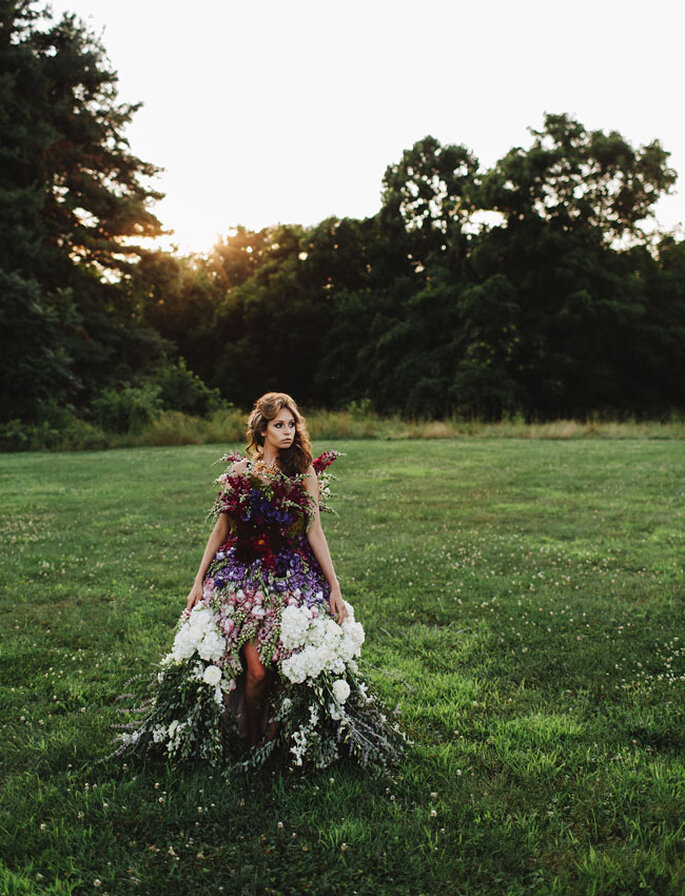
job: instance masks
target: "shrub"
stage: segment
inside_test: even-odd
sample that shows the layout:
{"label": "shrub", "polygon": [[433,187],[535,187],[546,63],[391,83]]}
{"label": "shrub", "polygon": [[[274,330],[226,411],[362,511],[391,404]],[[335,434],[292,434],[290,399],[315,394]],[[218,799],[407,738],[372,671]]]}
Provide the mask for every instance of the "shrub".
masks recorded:
{"label": "shrub", "polygon": [[29,423],[14,419],[0,426],[0,451],[99,449],[107,446],[108,440],[104,432],[97,427],[77,417],[69,410],[45,404],[41,407],[38,421]]}
{"label": "shrub", "polygon": [[210,389],[199,376],[188,368],[184,359],[180,358],[174,363],[166,362],[154,370],[147,379],[147,384],[158,389],[161,406],[164,410],[179,411],[192,416],[206,416],[226,406],[218,389]]}
{"label": "shrub", "polygon": [[121,389],[108,388],[102,391],[93,401],[92,408],[96,420],[104,430],[110,432],[139,434],[148,423],[150,423],[162,407],[159,387],[149,384],[139,387],[124,384]]}

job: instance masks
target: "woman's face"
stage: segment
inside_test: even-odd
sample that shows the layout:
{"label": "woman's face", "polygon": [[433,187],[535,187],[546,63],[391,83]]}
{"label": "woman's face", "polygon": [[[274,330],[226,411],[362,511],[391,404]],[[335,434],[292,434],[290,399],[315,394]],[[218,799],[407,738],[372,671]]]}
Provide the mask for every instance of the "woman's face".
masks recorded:
{"label": "woman's face", "polygon": [[284,406],[276,415],[272,420],[268,421],[264,434],[264,449],[268,446],[272,449],[276,451],[289,448],[294,439],[296,430],[296,421],[291,411]]}

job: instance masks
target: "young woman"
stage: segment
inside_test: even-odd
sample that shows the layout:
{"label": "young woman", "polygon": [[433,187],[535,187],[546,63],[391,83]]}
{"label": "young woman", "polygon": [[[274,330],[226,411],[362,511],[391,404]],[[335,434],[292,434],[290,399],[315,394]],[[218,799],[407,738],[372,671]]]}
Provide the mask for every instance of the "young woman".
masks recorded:
{"label": "young woman", "polygon": [[[342,625],[347,613],[320,518],[319,487],[305,421],[293,399],[285,393],[268,392],[257,400],[248,421],[248,457],[234,461],[231,470],[232,477],[254,472],[267,482],[273,476],[299,477],[298,488],[306,490],[308,502],[300,506],[293,504],[291,515],[283,519],[267,512],[248,520],[234,519],[220,507],[216,523],[207,543],[195,580],[187,598],[187,610],[191,609],[207,595],[223,589],[225,602],[222,627],[235,653],[239,653],[245,668],[244,680],[238,675],[239,692],[231,701],[239,716],[240,729],[249,747],[255,745],[264,736],[270,677],[267,673],[270,665],[278,656],[277,634],[279,630],[284,594],[290,590],[293,569],[297,569],[302,601],[311,607],[317,604]],[[244,595],[255,592],[261,595],[259,615],[240,612]],[[291,535],[293,519],[298,514],[310,514],[309,525]],[[236,623],[242,630],[236,634]]]}
{"label": "young woman", "polygon": [[344,757],[386,768],[400,753],[402,736],[360,675],[358,661],[365,631],[355,619],[352,606],[344,603],[319,516],[328,495],[328,466],[338,454],[330,451],[313,460],[305,422],[291,396],[271,391],[258,399],[249,418],[247,456],[228,455],[229,467],[217,480],[220,490],[214,506],[217,518],[176,631],[172,649],[160,662],[135,721],[121,726],[126,730],[114,755],[136,752],[161,752],[172,760],[199,760],[223,767],[228,775],[237,767],[253,767],[266,761],[271,754],[280,754],[287,766],[325,767]]}

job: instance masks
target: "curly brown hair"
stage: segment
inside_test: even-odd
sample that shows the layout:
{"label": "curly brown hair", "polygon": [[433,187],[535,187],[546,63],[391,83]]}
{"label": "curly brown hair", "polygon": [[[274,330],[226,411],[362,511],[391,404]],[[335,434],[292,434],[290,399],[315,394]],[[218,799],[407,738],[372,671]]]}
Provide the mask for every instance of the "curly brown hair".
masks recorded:
{"label": "curly brown hair", "polygon": [[289,448],[279,450],[277,462],[281,470],[289,475],[301,474],[307,471],[312,462],[311,446],[305,418],[300,412],[295,401],[288,394],[279,392],[267,392],[255,402],[254,407],[248,419],[246,437],[248,442],[247,453],[252,457],[260,455],[264,444],[264,435],[268,422],[274,418],[282,408],[287,408],[293,415],[296,425],[295,438]]}

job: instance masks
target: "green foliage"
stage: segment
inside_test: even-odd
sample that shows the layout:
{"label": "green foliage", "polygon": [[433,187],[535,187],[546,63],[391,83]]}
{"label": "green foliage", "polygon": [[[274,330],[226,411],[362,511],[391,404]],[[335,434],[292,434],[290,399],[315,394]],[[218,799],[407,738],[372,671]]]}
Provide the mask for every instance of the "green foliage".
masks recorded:
{"label": "green foliage", "polygon": [[[174,417],[158,418],[158,409],[205,417],[220,409],[221,400],[248,408],[259,393],[276,388],[293,393],[301,404],[337,410],[367,400],[378,413],[424,420],[454,416],[494,421],[518,414],[530,421],[607,414],[620,418],[666,416],[685,407],[685,242],[644,233],[658,199],[673,188],[676,176],[658,140],[636,147],[615,131],[589,130],[566,114],[547,114],[527,147],[514,147],[487,170],[464,145],[442,145],[431,135],[419,140],[384,171],[380,213],[365,220],[329,218],[315,226],[279,225],[252,231],[239,226],[204,256],[181,257],[142,249],[135,240],[161,231],[148,205],[161,195],[146,185],[158,169],[132,155],[124,133],[138,106],[118,102],[116,76],[99,41],[71,14],[52,22],[32,0],[1,5],[0,80],[0,422],[20,420],[37,428],[26,443],[41,442],[41,404],[54,401],[121,434],[129,421],[138,437],[149,426],[160,439]],[[203,439],[186,423],[178,439]]]}
{"label": "green foliage", "polygon": [[146,206],[161,195],[143,183],[158,170],[131,154],[124,132],[137,107],[117,102],[116,78],[97,39],[71,14],[53,22],[33,0],[1,4],[0,77],[0,288],[3,302],[0,355],[0,380],[2,384],[2,419],[36,420],[38,403],[49,397],[69,404],[84,403],[105,384],[123,380],[162,350],[158,335],[141,330],[139,316],[130,305],[121,283],[141,251],[131,239],[159,234],[160,224]]}
{"label": "green foliage", "polygon": [[176,410],[189,415],[205,416],[226,406],[218,390],[208,388],[198,375],[188,368],[184,359],[180,358],[174,363],[167,361],[155,369],[146,379],[148,384],[157,388],[162,408],[166,410]]}
{"label": "green foliage", "polygon": [[70,353],[72,334],[81,321],[70,291],[58,291],[49,297],[45,295],[35,280],[0,270],[0,331],[3,341],[0,357],[0,423],[17,417],[33,422],[40,413],[41,403],[54,401],[55,396],[67,396],[74,392],[77,381],[73,368],[73,359]]}
{"label": "green foliage", "polygon": [[38,405],[36,418],[32,423],[13,418],[0,426],[0,451],[55,450],[73,449],[82,450],[103,448],[109,446],[109,441],[105,433],[89,422],[78,417],[72,412],[46,400]]}
{"label": "green foliage", "polygon": [[93,401],[92,405],[96,420],[104,431],[117,433],[139,434],[145,425],[150,423],[162,406],[159,387],[151,384],[139,387],[125,384],[117,389],[111,388],[103,390]]}
{"label": "green foliage", "polygon": [[657,140],[636,149],[617,132],[587,131],[583,125],[564,114],[546,114],[542,131],[531,129],[533,144],[526,150],[518,147],[511,150],[484,176],[482,184],[483,206],[498,210],[509,223],[538,218],[566,231],[578,231],[599,240],[621,239],[628,235],[641,235],[640,223],[652,216],[655,199],[671,189],[676,179],[676,172],[667,166],[668,154]]}
{"label": "green foliage", "polygon": [[378,412],[428,420],[453,415],[491,420],[522,413],[530,421],[608,413],[617,417],[663,415],[685,406],[685,273],[681,244],[670,238],[650,242],[640,230],[660,194],[670,191],[675,177],[658,142],[635,149],[619,134],[588,130],[565,115],[548,115],[529,148],[512,150],[489,171],[481,171],[475,158],[462,146],[442,146],[431,136],[419,141],[385,172],[381,213],[363,221],[330,218],[311,228],[277,226],[254,233],[241,228],[218,244],[209,257],[179,260],[160,255],[139,267],[147,320],[176,345],[191,369],[235,403],[248,407],[260,392],[277,387],[294,393],[301,403],[340,408],[366,399]]}

